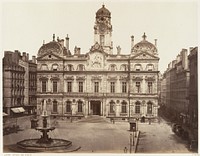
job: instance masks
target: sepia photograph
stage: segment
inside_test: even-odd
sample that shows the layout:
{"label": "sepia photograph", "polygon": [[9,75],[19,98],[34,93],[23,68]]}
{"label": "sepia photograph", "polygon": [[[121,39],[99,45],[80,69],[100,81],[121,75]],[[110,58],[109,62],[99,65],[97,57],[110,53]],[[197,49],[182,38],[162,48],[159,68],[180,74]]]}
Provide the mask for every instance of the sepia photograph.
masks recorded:
{"label": "sepia photograph", "polygon": [[57,0],[26,1],[14,0],[2,0],[1,5],[1,72],[2,99],[1,116],[1,153],[6,156],[62,155],[105,154],[136,154],[146,155],[150,154],[161,155],[175,155],[180,154],[191,155],[198,154],[198,23],[199,4],[197,0],[110,0]]}

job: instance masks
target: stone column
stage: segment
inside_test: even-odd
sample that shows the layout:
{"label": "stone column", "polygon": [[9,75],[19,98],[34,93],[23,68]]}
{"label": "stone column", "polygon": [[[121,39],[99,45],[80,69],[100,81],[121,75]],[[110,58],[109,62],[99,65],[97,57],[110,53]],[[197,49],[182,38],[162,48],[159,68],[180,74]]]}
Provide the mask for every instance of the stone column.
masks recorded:
{"label": "stone column", "polygon": [[103,107],[104,109],[103,103],[103,99],[101,102],[101,116],[105,115],[104,114]]}
{"label": "stone column", "polygon": [[51,80],[48,79],[47,84],[47,91],[50,92],[51,92]]}
{"label": "stone column", "polygon": [[90,101],[88,99],[88,111],[87,109],[88,113],[87,111],[88,115],[90,115]]}

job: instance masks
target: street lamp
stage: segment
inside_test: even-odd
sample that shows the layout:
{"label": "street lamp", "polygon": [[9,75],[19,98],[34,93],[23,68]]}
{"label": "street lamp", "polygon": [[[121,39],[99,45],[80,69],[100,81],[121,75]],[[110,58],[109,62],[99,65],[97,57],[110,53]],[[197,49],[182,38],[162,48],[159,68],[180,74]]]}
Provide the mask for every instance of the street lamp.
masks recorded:
{"label": "street lamp", "polygon": [[132,153],[132,134],[130,134],[130,153]]}

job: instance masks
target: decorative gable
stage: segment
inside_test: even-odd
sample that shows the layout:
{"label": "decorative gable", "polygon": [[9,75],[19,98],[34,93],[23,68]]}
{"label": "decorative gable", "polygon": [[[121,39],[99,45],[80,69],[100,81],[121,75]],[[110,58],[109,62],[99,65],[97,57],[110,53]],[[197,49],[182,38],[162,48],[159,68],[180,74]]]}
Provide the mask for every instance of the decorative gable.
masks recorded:
{"label": "decorative gable", "polygon": [[91,48],[90,50],[91,52],[95,51],[99,51],[103,52],[103,48],[100,44],[99,45],[97,41]]}
{"label": "decorative gable", "polygon": [[37,60],[63,60],[63,58],[56,55],[52,53],[47,53],[49,54],[46,54],[42,56],[37,58]]}
{"label": "decorative gable", "polygon": [[132,59],[159,59],[159,58],[146,52],[142,52],[132,57]]}

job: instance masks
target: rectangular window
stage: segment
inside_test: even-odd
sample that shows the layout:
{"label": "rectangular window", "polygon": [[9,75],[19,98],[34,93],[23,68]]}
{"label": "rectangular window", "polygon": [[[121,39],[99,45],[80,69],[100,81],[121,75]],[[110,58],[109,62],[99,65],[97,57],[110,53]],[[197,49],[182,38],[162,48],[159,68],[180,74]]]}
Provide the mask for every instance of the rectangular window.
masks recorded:
{"label": "rectangular window", "polygon": [[82,102],[78,102],[78,112],[82,112]]}
{"label": "rectangular window", "polygon": [[140,93],[140,82],[136,82],[136,85],[137,93]]}
{"label": "rectangular window", "polygon": [[83,82],[79,82],[79,92],[83,92]]}
{"label": "rectangular window", "polygon": [[122,104],[122,113],[126,113],[127,112],[126,109],[126,104]]}
{"label": "rectangular window", "polygon": [[110,103],[110,113],[114,113],[114,103]]}
{"label": "rectangular window", "polygon": [[46,90],[46,85],[47,81],[42,81],[42,92],[44,92],[45,94]]}
{"label": "rectangular window", "polygon": [[136,105],[135,108],[135,113],[138,114],[140,113],[140,105]]}
{"label": "rectangular window", "polygon": [[148,82],[148,93],[152,93],[152,82]]}
{"label": "rectangular window", "polygon": [[126,93],[127,91],[127,83],[126,82],[122,82],[122,93]]}
{"label": "rectangular window", "polygon": [[115,82],[110,82],[110,87],[111,91],[110,89],[111,93],[113,93],[115,92]]}
{"label": "rectangular window", "polygon": [[53,102],[53,112],[56,113],[57,113],[57,102]]}
{"label": "rectangular window", "polygon": [[67,82],[67,92],[72,92],[72,82]]}
{"label": "rectangular window", "polygon": [[53,92],[56,93],[57,91],[57,81],[53,81]]}
{"label": "rectangular window", "polygon": [[95,82],[94,85],[94,92],[97,93],[99,92],[99,82]]}
{"label": "rectangular window", "polygon": [[72,111],[71,108],[71,102],[68,101],[66,105],[66,112],[68,113]]}

